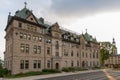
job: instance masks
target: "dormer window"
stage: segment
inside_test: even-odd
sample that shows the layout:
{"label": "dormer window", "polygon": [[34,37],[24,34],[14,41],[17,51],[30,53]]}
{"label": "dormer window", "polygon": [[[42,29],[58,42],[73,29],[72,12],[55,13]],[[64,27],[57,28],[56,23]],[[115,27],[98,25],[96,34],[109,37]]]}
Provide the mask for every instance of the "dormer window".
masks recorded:
{"label": "dormer window", "polygon": [[22,27],[22,23],[20,21],[18,24],[19,29],[20,28]]}

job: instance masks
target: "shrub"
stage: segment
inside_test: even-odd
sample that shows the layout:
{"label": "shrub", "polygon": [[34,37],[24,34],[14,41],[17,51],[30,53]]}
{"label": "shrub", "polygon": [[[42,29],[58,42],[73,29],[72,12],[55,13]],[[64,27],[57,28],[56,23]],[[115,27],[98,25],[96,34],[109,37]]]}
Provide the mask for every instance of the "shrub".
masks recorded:
{"label": "shrub", "polygon": [[43,69],[42,72],[53,73],[59,73],[60,71],[56,69]]}
{"label": "shrub", "polygon": [[63,68],[62,71],[67,72],[81,71],[87,70],[89,69],[86,69],[78,67],[70,67],[66,68]]}
{"label": "shrub", "polygon": [[11,73],[10,71],[5,68],[6,69],[0,69],[0,77],[3,77]]}
{"label": "shrub", "polygon": [[73,67],[69,67],[67,68],[63,68],[62,71],[67,72],[73,72],[77,70]]}

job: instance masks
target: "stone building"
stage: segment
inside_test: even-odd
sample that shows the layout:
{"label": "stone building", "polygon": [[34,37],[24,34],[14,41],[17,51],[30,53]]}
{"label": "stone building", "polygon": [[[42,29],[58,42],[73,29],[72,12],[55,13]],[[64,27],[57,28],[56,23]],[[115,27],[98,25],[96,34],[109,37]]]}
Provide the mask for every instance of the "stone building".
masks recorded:
{"label": "stone building", "polygon": [[61,28],[58,23],[50,24],[46,23],[42,17],[41,18],[37,18],[33,13],[33,12],[26,8],[26,6],[21,10],[16,11],[14,16],[11,16],[11,14],[8,15],[8,20],[7,25],[5,29],[6,33],[5,38],[6,43],[5,46],[4,59],[5,63],[5,67],[10,70],[11,70],[12,74],[25,73],[25,72],[34,71],[40,71],[43,69],[58,69],[60,70],[65,67],[79,67],[86,68],[99,67],[99,45],[95,38],[94,38],[86,32],[85,34],[77,34],[68,30],[64,29]]}
{"label": "stone building", "polygon": [[100,42],[100,47],[101,49],[104,48],[109,51],[109,54],[117,54],[117,49],[115,40],[114,37],[112,43],[110,42]]}
{"label": "stone building", "polygon": [[108,58],[105,62],[105,66],[109,68],[120,68],[120,55],[118,54],[114,54],[110,56],[109,59]]}

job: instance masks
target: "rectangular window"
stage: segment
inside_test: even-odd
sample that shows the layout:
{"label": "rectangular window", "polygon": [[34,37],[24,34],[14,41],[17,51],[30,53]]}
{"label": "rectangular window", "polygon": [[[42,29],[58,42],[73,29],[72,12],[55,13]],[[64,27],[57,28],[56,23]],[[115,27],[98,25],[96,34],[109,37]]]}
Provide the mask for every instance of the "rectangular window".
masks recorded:
{"label": "rectangular window", "polygon": [[25,34],[23,35],[24,39],[27,39],[27,35]]}
{"label": "rectangular window", "polygon": [[41,51],[41,46],[36,47],[38,48],[37,50],[37,54],[38,52],[40,55]]}
{"label": "rectangular window", "polygon": [[79,57],[79,53],[77,51],[77,57]]}
{"label": "rectangular window", "polygon": [[71,63],[71,67],[75,66],[74,65],[72,60]]}
{"label": "rectangular window", "polygon": [[84,52],[82,52],[82,57],[84,57]]}
{"label": "rectangular window", "polygon": [[77,61],[77,65],[79,68],[79,61]]}
{"label": "rectangular window", "polygon": [[71,51],[71,56],[73,56],[73,51]]}
{"label": "rectangular window", "polygon": [[50,60],[48,60],[47,63],[47,68],[50,68]]}
{"label": "rectangular window", "polygon": [[27,38],[29,40],[31,40],[31,35],[28,35]]}
{"label": "rectangular window", "polygon": [[47,54],[50,55],[50,47],[47,47]]}
{"label": "rectangular window", "polygon": [[59,56],[59,52],[56,52],[56,56]]}
{"label": "rectangular window", "polygon": [[34,35],[33,37],[33,41],[36,41],[36,37]]}
{"label": "rectangular window", "polygon": [[34,60],[33,67],[36,68],[37,68],[37,60]]}
{"label": "rectangular window", "polygon": [[34,53],[37,53],[37,44],[36,46],[35,44],[33,49]]}
{"label": "rectangular window", "polygon": [[38,60],[38,68],[41,68],[41,60]]}
{"label": "rectangular window", "polygon": [[21,60],[20,63],[20,69],[24,69],[24,60]]}
{"label": "rectangular window", "polygon": [[25,60],[25,69],[28,69],[29,67],[29,61],[27,60]]}
{"label": "rectangular window", "polygon": [[42,37],[40,37],[39,36],[38,41],[42,42]]}
{"label": "rectangular window", "polygon": [[39,68],[41,68],[41,60],[34,60],[33,67],[34,69]]}
{"label": "rectangular window", "polygon": [[29,53],[29,44],[26,44],[26,53]]}
{"label": "rectangular window", "polygon": [[20,28],[22,27],[22,23],[20,21],[18,24],[19,29]]}
{"label": "rectangular window", "polygon": [[20,39],[23,39],[23,33],[20,32]]}
{"label": "rectangular window", "polygon": [[20,51],[24,53],[25,51],[25,44],[21,43],[20,46]]}

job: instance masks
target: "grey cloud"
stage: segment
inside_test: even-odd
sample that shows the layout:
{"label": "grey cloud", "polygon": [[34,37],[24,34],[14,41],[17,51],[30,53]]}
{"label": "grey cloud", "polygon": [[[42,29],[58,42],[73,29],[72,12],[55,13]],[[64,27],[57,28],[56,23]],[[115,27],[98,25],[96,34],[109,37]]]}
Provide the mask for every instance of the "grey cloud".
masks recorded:
{"label": "grey cloud", "polygon": [[120,0],[52,0],[51,10],[56,14],[62,16],[82,16],[91,15],[95,14],[99,12],[108,11],[120,10]]}

